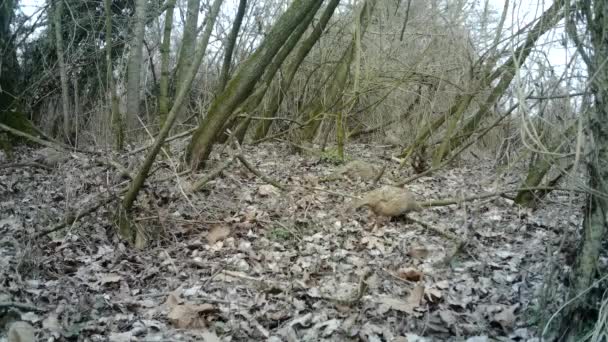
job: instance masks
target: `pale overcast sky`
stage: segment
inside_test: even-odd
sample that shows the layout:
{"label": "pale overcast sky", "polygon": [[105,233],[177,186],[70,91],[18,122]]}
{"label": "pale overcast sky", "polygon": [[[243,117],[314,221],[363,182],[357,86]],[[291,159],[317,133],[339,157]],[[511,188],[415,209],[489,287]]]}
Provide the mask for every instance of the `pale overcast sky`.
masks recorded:
{"label": "pale overcast sky", "polygon": [[[515,0],[510,2],[509,12],[505,24],[505,28],[513,32],[526,25],[532,20],[540,15],[552,4],[553,0]],[[550,63],[558,68],[558,74],[560,70],[559,66],[564,66],[571,57],[571,52],[563,48],[559,43],[563,35],[563,29],[552,30],[544,39],[544,42],[559,42],[548,45],[538,44],[536,46],[543,46],[542,50],[546,53]],[[20,3],[21,8],[25,14],[30,15],[39,9],[41,5],[45,5],[45,0],[21,0]],[[490,0],[490,3],[500,16],[500,14],[504,6],[504,0]],[[477,0],[480,8],[486,0]]]}

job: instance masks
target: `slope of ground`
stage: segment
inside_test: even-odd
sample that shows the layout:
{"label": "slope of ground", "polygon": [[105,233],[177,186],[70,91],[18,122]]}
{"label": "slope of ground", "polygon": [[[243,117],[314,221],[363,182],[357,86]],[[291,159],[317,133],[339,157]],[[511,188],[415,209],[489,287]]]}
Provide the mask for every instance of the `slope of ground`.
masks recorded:
{"label": "slope of ground", "polygon": [[[428,227],[406,220],[378,221],[368,209],[347,210],[352,199],[375,186],[369,182],[347,179],[318,183],[319,178],[331,174],[337,167],[318,158],[290,154],[285,146],[269,145],[243,149],[243,156],[263,174],[288,188],[280,192],[236,161],[198,192],[188,194],[188,185],[204,173],[177,180],[171,163],[162,160],[136,203],[135,221],[150,241],[145,250],[136,250],[119,241],[113,222],[116,200],[59,231],[34,239],[36,233],[54,226],[70,213],[75,213],[116,192],[128,182],[98,159],[77,152],[51,169],[25,165],[0,169],[0,329],[12,320],[30,321],[40,339],[94,341],[243,341],[258,340],[281,341],[487,341],[494,340],[535,341],[541,320],[557,308],[542,300],[543,278],[559,284],[571,261],[567,253],[554,253],[567,235],[572,239],[581,221],[579,195],[555,192],[536,212],[516,207],[506,198],[497,197],[456,205],[430,208],[408,215]],[[515,187],[520,179],[496,176],[490,162],[481,160],[455,165],[406,186],[420,201],[471,196]],[[388,150],[353,144],[348,156],[388,167],[379,183],[402,180],[411,174],[390,159]],[[36,151],[23,149],[15,163],[36,160]],[[124,165],[138,166],[140,158],[116,157]],[[213,159],[210,170],[227,158],[224,154]]]}

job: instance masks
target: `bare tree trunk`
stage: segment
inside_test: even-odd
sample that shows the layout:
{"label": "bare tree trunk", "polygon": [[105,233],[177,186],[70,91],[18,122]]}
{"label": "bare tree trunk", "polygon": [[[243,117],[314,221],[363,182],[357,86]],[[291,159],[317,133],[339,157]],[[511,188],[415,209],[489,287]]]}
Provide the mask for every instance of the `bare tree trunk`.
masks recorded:
{"label": "bare tree trunk", "polygon": [[136,0],[135,7],[135,13],[133,26],[133,32],[130,44],[130,50],[127,71],[127,108],[126,123],[128,129],[134,129],[140,112],[140,83],[143,54],[143,44],[145,29],[145,21],[147,0]]}
{"label": "bare tree trunk", "polygon": [[583,223],[583,233],[582,244],[579,249],[572,276],[572,290],[569,298],[575,301],[569,306],[567,324],[563,324],[563,329],[568,331],[569,340],[574,341],[578,338],[585,328],[589,327],[589,322],[585,322],[585,313],[590,311],[586,308],[599,309],[601,298],[592,299],[588,290],[592,287],[598,268],[598,260],[607,229],[608,201],[605,196],[608,192],[608,70],[604,64],[608,56],[608,44],[606,40],[608,33],[608,4],[602,0],[578,2],[573,18],[580,18],[586,21],[591,48],[590,54],[586,54],[588,44],[583,45],[576,31],[576,25],[572,20],[568,24],[568,32],[587,66],[591,90],[594,96],[595,102],[587,127],[590,142],[590,146],[587,156],[587,164],[589,175],[589,186],[594,192],[588,194]]}
{"label": "bare tree trunk", "polygon": [[161,128],[164,124],[169,110],[169,97],[168,93],[169,87],[169,78],[170,74],[169,69],[169,63],[171,39],[171,35],[173,23],[173,17],[176,0],[169,0],[167,3],[167,7],[164,25],[163,40],[160,48],[161,56],[161,74],[159,84],[159,124]]}
{"label": "bare tree trunk", "polygon": [[64,139],[70,144],[72,144],[71,137],[71,120],[69,110],[70,107],[69,102],[69,93],[67,73],[64,57],[62,26],[63,0],[53,0],[54,13],[53,17],[53,21],[55,32],[55,38],[60,77],[62,98],[63,129]]}
{"label": "bare tree trunk", "polygon": [[226,42],[223,62],[219,79],[218,89],[217,94],[221,93],[224,89],[227,82],[228,82],[232,60],[233,51],[236,44],[237,39],[238,35],[245,13],[247,2],[247,0],[240,0],[236,15],[230,32],[228,38]]}
{"label": "bare tree trunk", "polygon": [[187,7],[187,13],[184,28],[184,32],[181,44],[177,67],[177,72],[176,89],[183,82],[186,77],[186,73],[190,70],[190,66],[192,65],[195,52],[195,48],[198,20],[198,14],[200,6],[200,0],[188,0]]}
{"label": "bare tree trunk", "polygon": [[295,0],[281,17],[276,22],[260,46],[241,66],[238,72],[229,82],[225,90],[215,99],[210,108],[208,114],[195,132],[186,152],[185,159],[190,165],[192,169],[203,167],[212,149],[212,145],[221,129],[232,113],[251,93],[255,85],[279,50],[299,23],[319,1],[317,0]]}
{"label": "bare tree trunk", "polygon": [[106,79],[108,90],[109,114],[114,140],[114,146],[116,150],[122,150],[124,146],[124,131],[122,114],[119,111],[118,98],[113,73],[112,56],[112,22],[111,18],[112,14],[112,0],[104,0],[105,12],[105,23],[106,27],[105,34]]}
{"label": "bare tree trunk", "polygon": [[194,62],[186,74],[187,78],[180,84],[171,109],[164,124],[159,132],[153,145],[148,152],[139,172],[133,180],[125,196],[119,209],[119,224],[120,234],[127,240],[131,242],[135,242],[139,247],[146,243],[141,237],[136,234],[136,230],[133,226],[129,217],[129,213],[138,194],[143,184],[146,179],[154,161],[176,118],[187,95],[204,56],[208,45],[209,39],[223,0],[214,0],[207,18],[205,29],[194,58]]}

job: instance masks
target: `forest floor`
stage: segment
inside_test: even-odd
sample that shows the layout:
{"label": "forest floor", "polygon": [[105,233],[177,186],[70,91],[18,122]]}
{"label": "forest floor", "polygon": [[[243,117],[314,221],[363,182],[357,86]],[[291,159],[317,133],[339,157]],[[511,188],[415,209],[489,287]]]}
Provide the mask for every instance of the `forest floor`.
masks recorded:
{"label": "forest floor", "polygon": [[[186,196],[187,182],[178,183],[169,162],[161,162],[136,203],[134,220],[149,237],[148,246],[140,251],[120,241],[113,222],[116,200],[61,230],[35,239],[36,234],[61,222],[68,213],[84,209],[128,184],[117,172],[88,155],[75,153],[52,169],[25,166],[0,169],[0,332],[11,319],[29,321],[40,340],[119,341],[472,341],[537,341],[544,321],[559,308],[554,299],[563,297],[563,277],[572,261],[565,235],[574,238],[581,221],[582,196],[564,192],[551,193],[536,211],[516,207],[508,198],[496,197],[455,205],[434,207],[408,215],[429,227],[401,219],[378,223],[369,209],[346,210],[354,197],[372,188],[371,182],[347,179],[318,183],[314,180],[332,173],[338,166],[314,157],[292,154],[284,145],[243,146],[243,156],[262,173],[288,187],[287,191],[276,190],[236,161],[200,191]],[[490,160],[468,158],[406,186],[420,200],[459,198],[518,187],[521,169],[498,174]],[[354,144],[348,150],[349,157],[388,167],[380,183],[402,180],[413,174],[409,167],[402,168],[389,157],[393,150]],[[35,161],[40,151],[21,148],[12,162]],[[124,166],[137,167],[143,158],[140,152],[136,157],[116,157]],[[215,156],[207,169],[220,165],[225,157]],[[446,232],[460,239],[454,240],[438,232]],[[202,177],[204,173],[187,176],[191,180]],[[549,290],[553,299],[542,300]]]}

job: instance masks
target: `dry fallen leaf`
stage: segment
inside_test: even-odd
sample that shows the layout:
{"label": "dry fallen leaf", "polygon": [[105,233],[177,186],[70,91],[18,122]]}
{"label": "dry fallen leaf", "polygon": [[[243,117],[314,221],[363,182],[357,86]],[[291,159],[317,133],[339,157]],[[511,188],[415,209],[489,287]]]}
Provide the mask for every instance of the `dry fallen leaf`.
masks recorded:
{"label": "dry fallen leaf", "polygon": [[407,253],[407,255],[412,257],[415,258],[421,259],[426,258],[429,254],[429,250],[423,247],[414,247],[416,248],[411,248]]}
{"label": "dry fallen leaf", "polygon": [[101,285],[105,285],[111,283],[115,283],[119,282],[122,278],[123,277],[115,273],[109,273],[104,275],[103,275],[100,280]]}
{"label": "dry fallen leaf", "polygon": [[508,329],[514,326],[515,321],[516,317],[514,313],[519,306],[518,304],[511,306],[504,309],[500,312],[494,316],[493,321],[499,324],[504,329]]}
{"label": "dry fallen leaf", "polygon": [[423,284],[417,284],[411,292],[407,300],[409,304],[415,307],[421,306],[420,305],[424,295],[425,289],[425,288]]}
{"label": "dry fallen leaf", "polygon": [[218,241],[224,240],[225,239],[230,235],[231,231],[230,227],[226,225],[217,224],[217,225],[212,226],[207,236],[207,240],[210,245],[214,244]]}
{"label": "dry fallen leaf", "polygon": [[272,185],[268,184],[264,184],[264,185],[259,186],[258,190],[258,194],[263,197],[265,197],[273,195],[278,195],[279,193],[279,191]]}
{"label": "dry fallen leaf", "polygon": [[[414,309],[420,306],[424,293],[424,285],[418,284],[410,293],[407,299],[403,300],[398,298],[385,296],[380,298],[379,303],[384,306],[386,310],[390,309],[412,314],[414,313]],[[381,309],[381,311],[385,311],[385,310]]]}
{"label": "dry fallen leaf", "polygon": [[174,294],[170,294],[167,299],[166,304],[169,308],[169,312],[167,315],[168,320],[176,327],[180,329],[199,329],[207,327],[207,321],[206,316],[217,313],[218,309],[212,304],[191,304],[187,303],[183,304],[178,304],[178,299]]}
{"label": "dry fallen leaf", "polygon": [[409,267],[405,268],[401,268],[397,273],[399,277],[407,280],[417,282],[423,279],[423,273],[420,271],[416,269]]}
{"label": "dry fallen leaf", "polygon": [[442,291],[436,288],[432,288],[426,290],[427,299],[431,301],[432,302],[436,302],[442,299],[443,297]]}

